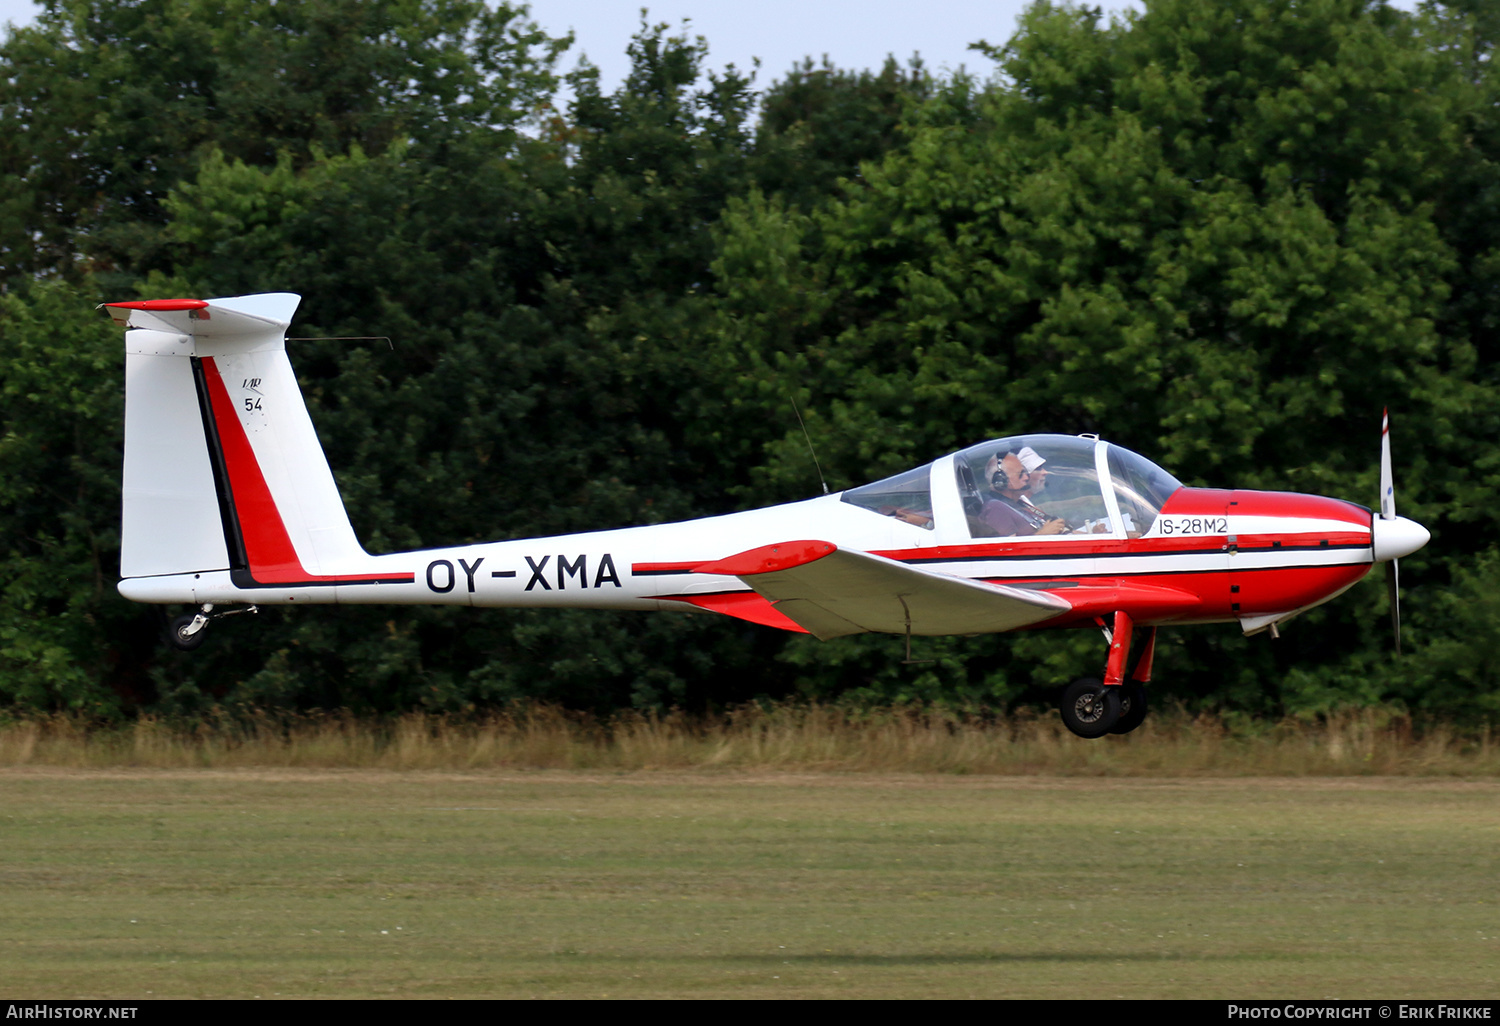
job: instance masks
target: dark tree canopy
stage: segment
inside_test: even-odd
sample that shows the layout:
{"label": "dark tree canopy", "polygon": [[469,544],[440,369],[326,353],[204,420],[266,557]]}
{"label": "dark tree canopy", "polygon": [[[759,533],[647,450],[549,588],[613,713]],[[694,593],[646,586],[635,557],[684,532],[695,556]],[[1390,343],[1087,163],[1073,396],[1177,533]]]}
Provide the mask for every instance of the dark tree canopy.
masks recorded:
{"label": "dark tree canopy", "polygon": [[442,142],[485,130],[513,139],[517,128],[535,118],[553,90],[552,60],[567,42],[547,39],[511,5],[492,7],[481,0],[305,0],[288,4],[261,0],[50,0],[34,25],[14,31],[0,48],[0,192],[9,197],[0,215],[0,275],[73,273],[83,255],[94,272],[122,271],[121,285],[156,255],[154,229],[164,221],[163,202],[211,150],[256,165],[274,164],[282,155],[301,168],[323,153],[344,153],[355,145],[372,154],[415,139],[437,149]]}

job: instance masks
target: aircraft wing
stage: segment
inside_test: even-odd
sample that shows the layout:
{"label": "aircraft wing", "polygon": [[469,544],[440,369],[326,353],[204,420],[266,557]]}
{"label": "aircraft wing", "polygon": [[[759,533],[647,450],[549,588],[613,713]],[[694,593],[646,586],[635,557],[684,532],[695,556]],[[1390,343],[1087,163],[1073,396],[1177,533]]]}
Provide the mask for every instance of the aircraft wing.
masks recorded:
{"label": "aircraft wing", "polygon": [[822,640],[856,633],[873,632],[904,634],[937,635],[1003,632],[1053,618],[1074,608],[1070,602],[1051,593],[996,585],[923,569],[865,552],[843,549],[824,541],[795,541],[762,547],[694,568],[696,573],[735,576],[771,602],[776,610]]}

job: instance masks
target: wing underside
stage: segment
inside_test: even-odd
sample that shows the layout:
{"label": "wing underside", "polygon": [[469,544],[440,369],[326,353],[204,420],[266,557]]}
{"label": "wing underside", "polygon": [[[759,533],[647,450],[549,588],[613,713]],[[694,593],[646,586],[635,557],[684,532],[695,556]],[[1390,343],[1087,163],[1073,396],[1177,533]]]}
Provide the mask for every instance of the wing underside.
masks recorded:
{"label": "wing underside", "polygon": [[874,632],[928,636],[1004,632],[1048,620],[1070,611],[1073,604],[1049,592],[1007,587],[931,571],[861,551],[839,549],[830,543],[803,541],[765,547],[696,568],[695,573],[734,575],[771,603],[781,613],[822,640],[852,634]]}

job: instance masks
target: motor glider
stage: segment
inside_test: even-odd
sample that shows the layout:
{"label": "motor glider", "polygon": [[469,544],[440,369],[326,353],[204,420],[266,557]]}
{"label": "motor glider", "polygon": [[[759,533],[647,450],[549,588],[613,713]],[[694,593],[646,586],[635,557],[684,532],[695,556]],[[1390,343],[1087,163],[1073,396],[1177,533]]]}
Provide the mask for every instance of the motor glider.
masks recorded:
{"label": "motor glider", "polygon": [[114,321],[126,329],[126,410],[120,593],[135,601],[199,607],[172,625],[172,643],[187,650],[202,644],[210,620],[275,604],[401,604],[707,611],[824,639],[873,631],[911,637],[1057,628],[1099,627],[1109,643],[1103,678],[1075,681],[1059,705],[1066,725],[1082,738],[1129,732],[1145,717],[1158,627],[1235,622],[1249,635],[1269,630],[1353,587],[1377,562],[1385,564],[1399,652],[1398,560],[1428,542],[1428,530],[1395,512],[1387,418],[1382,427],[1380,511],[1338,499],[1296,493],[1186,487],[1151,461],[1094,435],[1023,434],[989,440],[881,481],[800,502],[686,522],[371,555],[357,541],[288,359],[285,334],[300,297],[275,293],[209,300],[175,299],[104,304]]}

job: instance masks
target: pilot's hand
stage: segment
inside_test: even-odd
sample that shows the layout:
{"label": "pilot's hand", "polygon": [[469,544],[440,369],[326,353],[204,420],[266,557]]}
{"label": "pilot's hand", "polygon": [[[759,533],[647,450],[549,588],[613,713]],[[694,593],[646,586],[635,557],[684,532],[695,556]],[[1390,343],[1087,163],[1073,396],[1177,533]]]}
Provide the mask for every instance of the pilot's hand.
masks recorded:
{"label": "pilot's hand", "polygon": [[1068,529],[1065,520],[1059,518],[1057,519],[1049,520],[1036,531],[1036,535],[1054,535],[1063,533]]}

